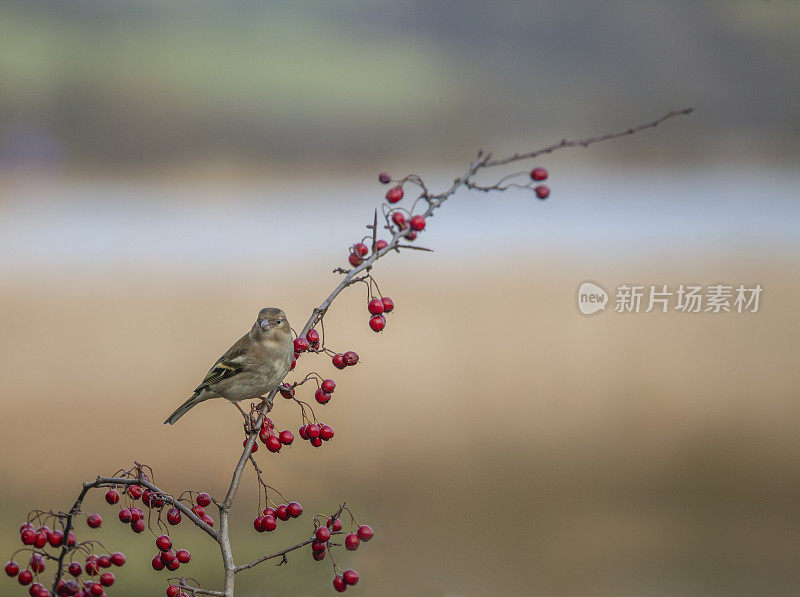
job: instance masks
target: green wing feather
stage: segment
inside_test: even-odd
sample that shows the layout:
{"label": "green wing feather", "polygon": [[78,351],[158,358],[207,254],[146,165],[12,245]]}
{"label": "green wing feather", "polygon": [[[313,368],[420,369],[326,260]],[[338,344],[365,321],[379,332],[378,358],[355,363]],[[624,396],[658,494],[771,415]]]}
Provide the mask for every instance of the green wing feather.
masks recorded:
{"label": "green wing feather", "polygon": [[213,365],[195,391],[198,391],[205,387],[209,387],[235,375],[244,369],[244,357],[247,352],[243,349],[237,350],[230,350]]}

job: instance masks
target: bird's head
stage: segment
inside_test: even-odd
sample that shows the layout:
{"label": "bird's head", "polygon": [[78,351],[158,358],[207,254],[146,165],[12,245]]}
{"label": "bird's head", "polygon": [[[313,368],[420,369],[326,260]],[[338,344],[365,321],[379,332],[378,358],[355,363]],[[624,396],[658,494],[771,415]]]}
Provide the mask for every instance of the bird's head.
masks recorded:
{"label": "bird's head", "polygon": [[261,310],[255,323],[252,330],[254,339],[264,340],[273,337],[281,335],[289,335],[291,338],[291,329],[285,313],[281,309],[269,307]]}

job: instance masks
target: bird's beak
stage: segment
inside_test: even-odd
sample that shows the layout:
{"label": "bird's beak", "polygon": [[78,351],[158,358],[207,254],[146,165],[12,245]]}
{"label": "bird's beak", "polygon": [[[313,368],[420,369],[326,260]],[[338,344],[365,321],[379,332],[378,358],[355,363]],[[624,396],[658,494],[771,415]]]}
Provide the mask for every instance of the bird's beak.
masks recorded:
{"label": "bird's beak", "polygon": [[263,320],[260,324],[260,328],[263,330],[267,330],[270,326],[270,322],[267,320]]}

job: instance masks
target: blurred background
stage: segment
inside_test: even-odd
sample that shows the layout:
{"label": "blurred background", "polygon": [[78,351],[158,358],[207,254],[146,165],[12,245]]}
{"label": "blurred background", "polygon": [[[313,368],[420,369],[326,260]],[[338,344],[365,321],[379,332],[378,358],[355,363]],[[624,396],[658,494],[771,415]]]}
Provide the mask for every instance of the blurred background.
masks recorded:
{"label": "blurred background", "polygon": [[[338,281],[331,269],[346,265],[347,247],[361,238],[385,192],[376,174],[417,172],[437,191],[462,172],[479,148],[505,154],[645,123],[671,109],[694,105],[697,112],[636,136],[537,160],[550,171],[551,199],[541,203],[526,193],[458,194],[441,209],[418,241],[435,253],[409,252],[382,260],[374,275],[397,306],[380,336],[369,331],[362,287],[343,293],[325,320],[331,347],[358,350],[363,364],[339,373],[322,356],[301,358],[297,372],[318,371],[338,382],[333,400],[316,412],[336,429],[336,439],[317,451],[305,443],[258,457],[270,483],[313,513],[329,513],[344,499],[377,536],[354,553],[338,551],[337,564],[361,572],[358,594],[460,597],[485,594],[625,596],[796,595],[800,584],[800,467],[798,341],[800,178],[800,4],[790,0],[543,2],[199,2],[26,0],[0,3],[0,361],[3,365],[0,548],[8,555],[18,547],[17,530],[32,507],[68,509],[83,482],[139,460],[155,468],[157,482],[167,490],[200,489],[222,496],[241,445],[240,415],[222,401],[203,404],[170,429],[161,423],[264,305],[282,306],[298,329]],[[589,279],[613,292],[621,284],[762,284],[759,313],[578,313],[575,289]],[[88,502],[106,518],[101,531],[79,530],[130,557],[113,590],[116,596],[163,594],[167,574],[150,571],[153,538],[131,535],[99,497]],[[332,571],[303,551],[290,556],[290,566],[262,566],[238,578],[237,595],[329,595]],[[295,543],[312,529],[307,515],[264,537],[251,531],[258,491],[248,474],[236,505],[234,542],[239,561]],[[175,543],[191,548],[195,559],[181,571],[216,589],[218,551],[189,527],[176,529]],[[297,430],[300,418],[294,406],[280,399],[272,415],[279,427]],[[0,594],[25,592],[6,579]]]}

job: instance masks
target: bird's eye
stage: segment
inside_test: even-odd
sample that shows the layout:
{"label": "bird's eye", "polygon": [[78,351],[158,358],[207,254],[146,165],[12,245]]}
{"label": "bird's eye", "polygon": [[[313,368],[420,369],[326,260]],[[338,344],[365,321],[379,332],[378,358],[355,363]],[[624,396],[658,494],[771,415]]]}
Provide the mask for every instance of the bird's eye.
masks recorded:
{"label": "bird's eye", "polygon": [[282,323],[282,319],[278,318],[275,323],[277,324],[275,325],[278,325]]}

